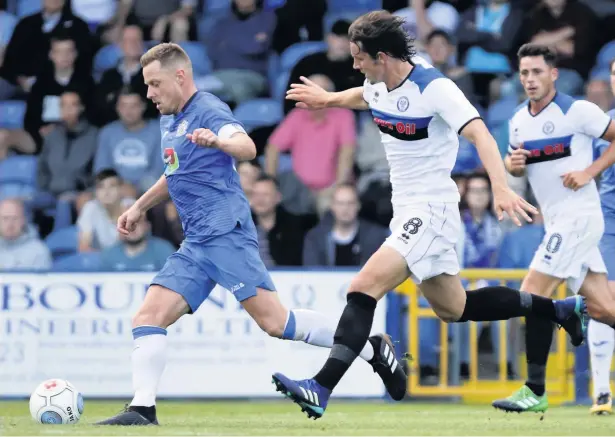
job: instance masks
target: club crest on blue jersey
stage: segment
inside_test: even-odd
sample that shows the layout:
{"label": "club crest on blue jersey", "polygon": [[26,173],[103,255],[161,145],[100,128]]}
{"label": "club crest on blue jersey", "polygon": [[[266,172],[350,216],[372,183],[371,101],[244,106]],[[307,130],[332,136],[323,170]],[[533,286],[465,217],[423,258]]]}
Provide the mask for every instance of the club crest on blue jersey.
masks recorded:
{"label": "club crest on blue jersey", "polygon": [[400,112],[403,112],[407,110],[409,106],[409,101],[407,97],[403,96],[399,98],[397,103],[397,107]]}
{"label": "club crest on blue jersey", "polygon": [[176,134],[177,138],[178,137],[185,135],[187,131],[188,126],[188,122],[187,120],[183,120],[178,126]]}

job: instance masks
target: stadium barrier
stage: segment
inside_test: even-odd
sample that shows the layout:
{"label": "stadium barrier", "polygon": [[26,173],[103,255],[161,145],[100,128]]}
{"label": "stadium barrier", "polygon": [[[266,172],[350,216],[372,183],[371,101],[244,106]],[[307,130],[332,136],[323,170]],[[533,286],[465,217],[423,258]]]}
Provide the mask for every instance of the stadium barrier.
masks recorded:
{"label": "stadium barrier", "polygon": [[[461,382],[459,374],[460,363],[459,356],[460,343],[459,329],[461,325],[440,322],[439,331],[439,376],[437,385],[423,385],[420,381],[420,367],[419,340],[421,336],[419,325],[420,320],[437,318],[433,310],[421,304],[424,299],[414,283],[408,280],[398,288],[398,292],[408,296],[408,350],[409,354],[408,365],[409,372],[408,391],[411,396],[444,397],[459,397],[470,402],[489,402],[496,398],[508,396],[521,385],[525,379],[509,380],[507,373],[508,349],[509,341],[507,321],[493,322],[499,324],[498,375],[496,379],[485,380],[479,377],[479,362],[477,322],[469,322],[469,379]],[[556,332],[555,351],[551,353],[547,370],[547,389],[552,404],[574,401],[574,355],[568,351],[568,341],[566,332],[560,329]],[[520,282],[528,272],[524,270],[468,269],[461,272],[462,279],[470,289],[477,288],[477,281],[493,281],[502,285],[512,282]],[[517,362],[519,370],[525,371],[525,355],[521,353],[514,357]],[[566,288],[564,283],[556,292],[557,299],[566,297]],[[526,377],[522,372],[521,377]]]}
{"label": "stadium barrier", "polygon": [[[154,273],[12,273],[0,275],[0,398],[27,397],[40,382],[48,378],[61,378],[69,380],[88,398],[129,398],[132,393],[130,356],[133,346],[131,331],[131,317],[145,296],[145,292]],[[328,357],[329,350],[301,343],[270,338],[263,333],[230,293],[218,287],[194,315],[184,317],[169,329],[168,362],[160,386],[160,396],[166,398],[214,398],[279,397],[271,383],[271,372],[281,371],[292,377],[306,377],[316,373]],[[331,317],[333,324],[338,320],[346,303],[346,291],[355,271],[293,271],[272,271],[281,301],[291,308],[313,309]],[[335,396],[350,398],[384,398],[384,386],[366,362],[358,360],[336,389]],[[375,332],[386,332],[387,306],[385,299],[376,311],[373,326]]]}

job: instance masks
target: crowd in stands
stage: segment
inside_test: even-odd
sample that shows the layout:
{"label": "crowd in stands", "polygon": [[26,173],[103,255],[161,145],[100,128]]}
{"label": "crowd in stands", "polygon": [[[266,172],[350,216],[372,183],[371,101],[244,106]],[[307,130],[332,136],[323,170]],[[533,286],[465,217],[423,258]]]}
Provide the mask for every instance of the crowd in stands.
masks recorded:
{"label": "crowd in stands", "polygon": [[[524,97],[516,72],[516,50],[528,40],[553,46],[560,57],[559,91],[593,101],[606,111],[612,107],[609,61],[615,57],[615,0],[33,0],[0,0],[0,270],[158,270],[183,239],[181,222],[171,201],[153,208],[130,237],[119,236],[115,227],[116,218],[163,173],[157,110],[146,98],[139,57],[160,40],[178,43],[190,54],[199,89],[215,94],[228,103],[257,144],[257,159],[236,166],[253,211],[262,257],[267,266],[361,266],[386,238],[392,213],[387,159],[377,129],[369,113],[335,108],[312,111],[297,109],[283,97],[290,84],[305,76],[329,90],[340,90],[363,84],[363,74],[353,69],[347,34],[352,19],[369,10],[384,8],[405,18],[408,31],[414,35],[418,54],[456,82],[480,111],[504,154],[508,145],[508,118]],[[527,267],[543,233],[540,221],[519,229],[497,221],[492,212],[490,186],[474,147],[462,138],[454,175],[461,193],[464,230],[458,250],[464,268]],[[515,189],[532,199],[524,178],[509,178]]]}

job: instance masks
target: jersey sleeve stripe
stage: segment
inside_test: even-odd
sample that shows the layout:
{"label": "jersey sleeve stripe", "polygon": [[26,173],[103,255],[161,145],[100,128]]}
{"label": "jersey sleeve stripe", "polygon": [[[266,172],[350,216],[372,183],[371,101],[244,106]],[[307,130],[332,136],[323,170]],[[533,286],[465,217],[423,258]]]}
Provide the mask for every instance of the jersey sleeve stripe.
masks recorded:
{"label": "jersey sleeve stripe", "polygon": [[482,120],[482,117],[478,116],[479,117],[474,117],[470,119],[460,127],[457,133],[459,134],[457,135],[461,135],[461,133],[466,126],[473,121],[478,119]]}
{"label": "jersey sleeve stripe", "polygon": [[613,120],[611,118],[607,124],[607,125],[603,132],[600,136],[599,138],[603,139],[604,136],[608,130]]}

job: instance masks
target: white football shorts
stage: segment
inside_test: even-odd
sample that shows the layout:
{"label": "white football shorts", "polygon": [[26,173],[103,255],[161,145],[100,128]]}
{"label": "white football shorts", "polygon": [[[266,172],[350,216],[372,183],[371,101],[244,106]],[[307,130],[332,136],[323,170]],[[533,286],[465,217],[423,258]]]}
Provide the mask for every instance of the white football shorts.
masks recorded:
{"label": "white football shorts", "polygon": [[604,232],[604,220],[602,214],[590,214],[577,217],[568,217],[562,216],[551,218],[545,224],[545,235],[532,261],[529,268],[548,275],[566,280],[568,287],[573,293],[577,293],[581,287],[586,275],[589,270],[598,273],[607,273],[606,267],[599,249],[599,244]]}
{"label": "white football shorts", "polygon": [[431,202],[412,205],[396,210],[390,225],[391,234],[384,243],[398,252],[405,258],[411,273],[411,278],[416,284],[444,273],[452,275],[458,274],[460,270],[458,256],[455,249],[462,230],[458,203]]}

